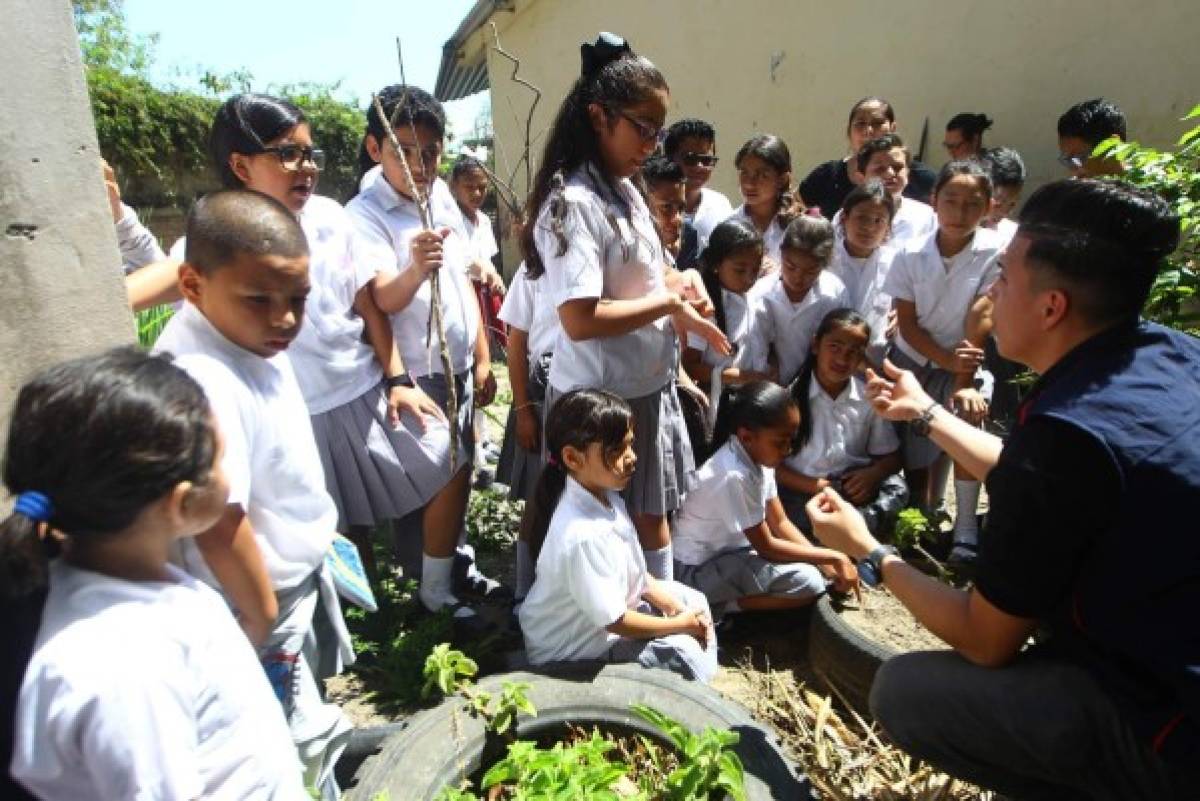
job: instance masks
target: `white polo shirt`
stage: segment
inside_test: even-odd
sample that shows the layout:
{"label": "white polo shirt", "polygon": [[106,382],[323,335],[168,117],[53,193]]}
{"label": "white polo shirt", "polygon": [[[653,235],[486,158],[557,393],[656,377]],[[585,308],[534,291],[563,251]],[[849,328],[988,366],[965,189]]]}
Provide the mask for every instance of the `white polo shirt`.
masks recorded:
{"label": "white polo shirt", "polygon": [[[968,245],[950,260],[943,259],[938,248],[936,232],[911,243],[897,254],[884,285],[884,290],[895,299],[915,302],[918,323],[942,348],[953,349],[965,336],[965,318],[974,299],[985,293],[998,275],[997,257],[1001,249],[1000,235],[995,231],[979,228]],[[896,344],[902,351],[923,366],[929,361],[897,333]]]}
{"label": "white polo shirt", "polygon": [[671,539],[674,559],[686,565],[700,565],[722,552],[747,546],[749,542],[743,532],[764,522],[767,503],[778,495],[774,469],[762,467],[753,462],[736,436],[732,436],[698,471],[696,484],[686,495],[674,521]]}
{"label": "white polo shirt", "polygon": [[473,220],[469,218],[458,209],[463,221],[463,228],[468,240],[468,261],[476,260],[490,264],[492,259],[499,251],[490,218],[480,210],[475,211]]}
{"label": "white polo shirt", "polygon": [[604,655],[619,637],[605,628],[619,620],[628,610],[637,608],[648,584],[644,556],[632,522],[618,493],[607,492],[607,506],[572,478],[568,477],[537,560],[535,580],[518,614],[530,663],[539,664],[551,661],[591,659]]}
{"label": "white polo shirt", "polygon": [[[222,465],[230,486],[229,503],[241,505],[251,523],[275,591],[293,589],[322,564],[337,525],[337,509],[328,495],[307,409],[286,352],[265,359],[230,342],[189,302],[173,316],[155,344],[154,351],[174,354],[176,363],[204,388],[224,438],[225,450]],[[219,590],[219,585],[192,538],[178,541],[174,558],[184,569]]]}
{"label": "white polo shirt", "polygon": [[[381,273],[402,272],[411,265],[411,240],[424,229],[415,202],[398,194],[384,177],[380,176],[350,202],[346,209],[358,235],[362,258],[369,267]],[[434,229],[445,227],[452,229],[443,244],[443,266],[440,273],[443,320],[452,369],[457,374],[472,367],[480,317],[479,305],[467,273],[469,245],[464,238],[462,216],[455,205],[452,215],[444,205],[430,201]],[[390,315],[395,339],[407,372],[415,377],[443,373],[437,331],[427,338],[430,303],[430,281],[424,280],[408,306]]]}
{"label": "white polo shirt", "polygon": [[731,344],[735,346],[735,352],[732,357],[721,356],[700,336],[689,333],[687,339],[688,347],[702,352],[704,364],[714,367],[732,366],[744,370],[767,372],[767,353],[763,345],[762,338],[756,335],[755,328],[762,323],[761,299],[751,297],[749,293],[739,294],[721,288],[720,292],[725,316],[725,333]]}
{"label": "white polo shirt", "polygon": [[170,581],[131,581],[94,573],[55,559],[50,565],[49,590],[34,651],[22,681],[14,730],[11,775],[39,797],[80,801],[141,798],[183,801],[202,798],[307,800],[300,765],[284,716],[251,646],[221,598],[191,577],[169,566]]}
{"label": "white polo shirt", "polygon": [[833,255],[828,271],[842,281],[847,291],[847,305],[858,311],[867,321],[871,329],[871,335],[867,350],[868,358],[877,364],[882,359],[887,345],[887,320],[892,304],[892,298],[883,289],[888,274],[894,261],[896,250],[886,245],[877,248],[870,256],[860,259],[850,255],[846,249],[844,239],[839,238],[835,244]]}
{"label": "white polo shirt", "polygon": [[[935,231],[938,225],[936,213],[930,205],[901,195],[900,204],[892,220],[887,245],[896,250],[902,249],[910,242]],[[843,218],[840,209],[835,215],[832,221],[838,239],[845,237],[841,222]]]}
{"label": "white polo shirt", "polygon": [[[634,300],[665,291],[663,249],[642,194],[625,178],[615,184],[624,202],[624,207],[610,193],[594,167],[584,166],[570,175],[560,195],[553,193],[543,205],[535,224],[534,240],[545,269],[546,290],[556,309],[571,300],[588,299]],[[550,383],[560,394],[581,387],[602,387],[628,400],[658,393],[674,379],[676,366],[676,339],[669,317],[664,316],[627,334],[576,341],[565,334],[560,337],[550,371]],[[551,207],[560,201],[565,205],[564,229],[567,249],[560,254],[560,243],[551,228]]]}
{"label": "white polo shirt", "polygon": [[[772,259],[777,269],[782,263],[781,249],[786,229],[780,222],[777,214],[772,220],[766,231],[761,233],[763,240],[763,248],[764,258]],[[736,209],[729,217],[737,218],[749,223],[757,230],[744,204]]]}
{"label": "white polo shirt", "polygon": [[811,435],[803,447],[786,460],[787,467],[811,478],[834,476],[870,464],[873,459],[895,452],[901,446],[892,424],[875,413],[867,396],[864,381],[855,375],[836,398],[829,396],[814,376],[811,381],[808,392]]}
{"label": "white polo shirt", "polygon": [[698,252],[702,251],[706,246],[712,231],[718,224],[728,218],[733,212],[733,206],[724,194],[704,186],[701,190],[700,202],[695,212],[691,214],[684,213],[685,222],[690,222],[697,234]]}
{"label": "white polo shirt", "polygon": [[846,289],[841,280],[827,270],[823,270],[805,296],[798,302],[791,302],[779,276],[761,298],[761,324],[756,326],[755,332],[760,341],[759,348],[764,353],[773,345],[778,358],[780,382],[786,385],[790,383],[810,353],[813,336],[822,319],[830,310],[849,305]]}
{"label": "white polo shirt", "polygon": [[499,318],[508,325],[526,332],[529,356],[531,361],[555,348],[561,327],[555,307],[546,296],[546,277],[535,280],[529,279],[523,261],[514,275],[498,314]]}

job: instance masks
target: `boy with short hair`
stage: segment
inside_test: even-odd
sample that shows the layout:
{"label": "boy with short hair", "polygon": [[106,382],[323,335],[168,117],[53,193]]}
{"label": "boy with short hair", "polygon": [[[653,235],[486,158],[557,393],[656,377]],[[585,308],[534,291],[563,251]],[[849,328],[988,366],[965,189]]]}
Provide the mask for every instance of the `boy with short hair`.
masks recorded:
{"label": "boy with short hair", "polygon": [[678,163],[663,156],[656,155],[650,157],[643,166],[642,173],[646,188],[648,206],[663,243],[664,248],[673,262],[678,258],[685,216],[686,194],[686,184],[685,173]]}
{"label": "boy with short hair", "polygon": [[992,180],[993,190],[991,207],[982,224],[984,227],[999,231],[1005,245],[1011,240],[1019,225],[1010,216],[1018,204],[1027,176],[1026,168],[1020,155],[1015,149],[1005,147],[983,149],[979,159],[989,171]]}
{"label": "boy with short hair", "polygon": [[176,544],[175,561],[191,573],[225,594],[254,645],[285,711],[305,770],[305,784],[336,798],[333,765],[349,737],[350,726],[336,705],[323,703],[323,680],[354,660],[332,579],[324,566],[337,524],[338,513],[326,487],[305,401],[285,351],[300,330],[309,288],[307,239],[299,223],[286,207],[265,195],[245,190],[222,190],[202,198],[189,213],[185,259],[179,270],[179,287],[186,301],[156,342],[155,350],[168,352],[205,389],[224,442],[222,465],[230,484],[229,503],[223,516],[208,532]]}
{"label": "boy with short hair", "polygon": [[706,236],[699,232],[708,232],[732,214],[733,208],[725,195],[706,186],[719,160],[715,153],[715,129],[709,122],[693,118],[676,121],[668,128],[663,153],[682,168],[686,181],[685,192],[684,221],[678,262],[681,269],[695,267]]}
{"label": "boy with short hair", "polygon": [[1059,119],[1057,125],[1059,161],[1075,177],[1090,177],[1123,172],[1123,166],[1116,159],[1092,157],[1092,152],[1099,143],[1114,136],[1124,141],[1127,135],[1125,115],[1116,105],[1100,97],[1078,103],[1067,110]]}
{"label": "boy with short hair", "polygon": [[[476,613],[461,603],[453,588],[456,548],[466,575],[460,575],[460,587],[487,597],[501,597],[507,590],[475,570],[472,550],[465,543],[464,521],[474,446],[473,406],[490,404],[496,387],[481,310],[466,271],[468,247],[448,208],[430,202],[431,231],[423,225],[416,198],[427,197],[437,177],[446,123],[444,108],[432,95],[418,88],[392,85],[379,92],[379,100],[405,156],[398,154],[374,106],[368,107],[365,147],[369,157],[382,165],[381,175],[345,207],[359,235],[362,253],[381,273],[373,289],[378,306],[391,316],[396,342],[409,373],[402,379],[417,385],[446,411],[448,393],[441,353],[443,345],[448,351],[458,405],[458,456],[454,476],[446,475],[447,489],[438,493],[422,513],[422,547],[420,600],[429,611],[452,609],[456,620],[472,628],[480,624]],[[431,305],[430,274],[440,269],[441,311],[446,342],[441,342],[435,329],[427,336]]]}

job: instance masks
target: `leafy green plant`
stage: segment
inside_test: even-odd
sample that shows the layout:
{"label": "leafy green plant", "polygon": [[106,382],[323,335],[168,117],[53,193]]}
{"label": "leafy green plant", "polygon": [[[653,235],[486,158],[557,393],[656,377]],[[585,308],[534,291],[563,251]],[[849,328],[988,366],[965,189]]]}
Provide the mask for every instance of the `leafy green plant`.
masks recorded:
{"label": "leafy green plant", "polygon": [[478,689],[474,686],[474,677],[479,672],[477,663],[458,650],[451,649],[449,643],[441,643],[433,648],[426,660],[423,672],[425,683],[422,689],[422,697],[428,697],[436,689],[444,696],[459,694],[467,701],[467,708],[471,713],[485,719],[489,730],[497,734],[503,734],[509,730],[519,714],[536,715],[536,709],[526,694],[532,685],[522,682],[505,682],[498,700],[493,698],[492,694]]}
{"label": "leafy green plant", "polygon": [[471,681],[478,672],[478,664],[460,651],[451,649],[450,644],[444,642],[435,646],[426,659],[423,670],[425,682],[421,692],[422,697],[429,697],[435,689],[441,692],[443,696],[448,696],[470,685]]}
{"label": "leafy green plant", "polygon": [[916,508],[906,508],[898,514],[893,536],[893,542],[897,548],[916,551],[933,566],[941,579],[948,580],[953,577],[944,565],[925,548],[925,544],[934,542],[937,534],[937,529],[921,510]]}
{"label": "leafy green plant", "polygon": [[[1144,309],[1144,316],[1200,337],[1200,272],[1197,267],[1200,262],[1200,123],[1181,134],[1174,150],[1159,150],[1134,142],[1123,142],[1114,137],[1099,144],[1092,155],[1119,160],[1124,166],[1124,173],[1113,178],[1156,192],[1169,202],[1181,220],[1181,241],[1175,252],[1169,256],[1152,289]],[[1183,117],[1183,121],[1200,120],[1200,104]]]}
{"label": "leafy green plant", "polygon": [[484,775],[480,785],[486,790],[501,784],[515,788],[512,798],[524,801],[550,801],[554,799],[581,798],[602,801],[646,797],[640,793],[634,796],[619,795],[612,786],[629,773],[629,766],[611,761],[608,756],[616,745],[594,731],[591,738],[568,745],[557,743],[549,749],[538,748],[534,742],[520,741],[511,744],[505,758],[491,767]]}
{"label": "leafy green plant", "polygon": [[514,548],[525,502],[509,500],[505,491],[493,487],[485,489],[473,491],[468,501],[467,530],[469,542],[481,551],[496,553],[508,553]]}
{"label": "leafy green plant", "polygon": [[663,732],[681,754],[679,766],[668,775],[666,785],[668,801],[702,801],[709,798],[713,791],[723,791],[736,801],[745,801],[743,764],[732,748],[741,738],[736,732],[718,730],[708,726],[699,734],[692,733],[681,724],[651,707],[636,704],[631,707],[631,711]]}
{"label": "leafy green plant", "polygon": [[136,324],[138,337],[140,345],[147,349],[151,348],[173,315],[173,308],[167,305],[163,305],[144,310],[136,314]]}

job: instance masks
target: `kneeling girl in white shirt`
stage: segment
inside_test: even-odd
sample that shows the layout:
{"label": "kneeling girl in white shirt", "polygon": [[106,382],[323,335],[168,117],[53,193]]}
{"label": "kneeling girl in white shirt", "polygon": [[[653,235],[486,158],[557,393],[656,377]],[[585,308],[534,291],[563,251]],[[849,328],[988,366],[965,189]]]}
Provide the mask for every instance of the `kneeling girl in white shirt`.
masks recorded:
{"label": "kneeling girl in white shirt", "polygon": [[547,415],[545,435],[549,457],[534,496],[535,509],[530,521],[530,547],[537,566],[533,585],[518,614],[531,664],[595,659],[669,669],[690,679],[710,681],[717,671],[715,636],[707,603],[702,594],[673,581],[659,581],[648,574],[635,528],[619,492],[628,485],[636,464],[632,410],[622,398],[602,390],[584,389],[565,393]]}
{"label": "kneeling girl in white shirt", "polygon": [[697,485],[688,493],[674,523],[672,534],[676,559],[675,571],[680,580],[703,592],[717,614],[748,610],[773,610],[799,607],[811,603],[825,591],[828,578],[842,591],[857,583],[857,574],[853,562],[839,552],[813,545],[788,519],[778,497],[774,470],[789,454],[800,423],[800,413],[785,388],[766,380],[728,389],[719,411],[714,443],[720,447],[699,472]]}
{"label": "kneeling girl in white shirt", "polygon": [[[10,775],[39,798],[80,799],[308,798],[283,713],[250,645],[220,596],[167,561],[172,544],[209,528],[225,511],[229,485],[222,466],[223,441],[203,389],[166,358],[124,348],[50,367],[25,385],[18,394],[9,433],[4,474],[6,489],[18,498],[12,515],[0,525],[0,586],[11,597],[49,585],[36,641],[20,690]],[[52,548],[61,555],[46,562]]]}

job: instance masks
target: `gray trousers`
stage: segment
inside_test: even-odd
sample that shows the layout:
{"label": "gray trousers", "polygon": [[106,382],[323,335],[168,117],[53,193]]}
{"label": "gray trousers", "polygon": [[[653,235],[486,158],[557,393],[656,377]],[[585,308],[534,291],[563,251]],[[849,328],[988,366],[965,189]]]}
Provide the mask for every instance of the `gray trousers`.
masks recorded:
{"label": "gray trousers", "polygon": [[954,776],[1023,801],[1093,799],[1117,801],[1162,801],[1195,796],[1196,784],[1185,787],[1181,777],[1172,779],[1165,764],[1131,729],[1108,696],[1085,670],[1066,662],[1025,654],[1005,668],[980,668],[951,651],[907,653],[890,659],[878,671],[870,696],[871,711],[890,737],[907,752]]}

